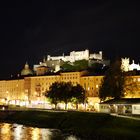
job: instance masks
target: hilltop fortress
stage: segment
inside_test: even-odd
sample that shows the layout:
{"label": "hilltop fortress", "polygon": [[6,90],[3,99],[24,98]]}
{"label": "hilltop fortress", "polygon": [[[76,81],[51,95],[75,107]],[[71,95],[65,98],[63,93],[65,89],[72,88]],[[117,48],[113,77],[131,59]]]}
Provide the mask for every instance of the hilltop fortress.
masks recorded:
{"label": "hilltop fortress", "polygon": [[82,59],[88,60],[93,59],[100,60],[104,59],[102,57],[102,51],[99,51],[99,53],[90,54],[88,49],[84,50],[86,51],[74,51],[70,52],[70,55],[69,56],[65,56],[63,53],[63,56],[52,56],[48,55],[47,58],[48,62],[50,60],[63,60],[64,62],[69,61],[70,62],[74,62],[80,60],[84,60]]}
{"label": "hilltop fortress", "polygon": [[44,69],[44,67],[48,67],[52,69],[53,69],[54,73],[55,72],[59,71],[61,66],[66,62],[69,62],[69,64],[73,64],[75,61],[86,60],[88,61],[88,64],[89,66],[94,63],[100,63],[104,65],[109,65],[110,63],[110,61],[108,60],[103,60],[103,56],[102,51],[99,51],[99,53],[95,53],[91,54],[90,53],[88,49],[87,49],[83,51],[73,51],[68,54],[70,55],[64,55],[64,54],[61,56],[55,56],[47,55],[47,58],[44,58],[43,61],[36,65],[34,65],[34,71],[38,73],[38,69]]}

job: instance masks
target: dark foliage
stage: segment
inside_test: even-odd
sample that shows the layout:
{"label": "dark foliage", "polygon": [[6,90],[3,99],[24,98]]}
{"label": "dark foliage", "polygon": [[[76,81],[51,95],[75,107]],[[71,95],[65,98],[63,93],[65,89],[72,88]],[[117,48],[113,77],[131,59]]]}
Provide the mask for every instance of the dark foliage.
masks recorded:
{"label": "dark foliage", "polygon": [[120,98],[124,96],[124,90],[125,78],[124,74],[121,69],[121,65],[120,61],[116,61],[116,62],[112,64],[108,70],[107,70],[103,79],[102,84],[99,91],[99,98],[100,96],[101,100],[105,100],[107,97],[116,98]]}

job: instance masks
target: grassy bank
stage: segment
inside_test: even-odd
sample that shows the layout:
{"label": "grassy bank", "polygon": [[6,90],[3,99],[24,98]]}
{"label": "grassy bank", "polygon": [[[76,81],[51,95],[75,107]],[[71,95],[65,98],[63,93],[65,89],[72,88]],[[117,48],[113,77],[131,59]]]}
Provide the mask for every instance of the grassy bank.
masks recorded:
{"label": "grassy bank", "polygon": [[135,139],[140,138],[140,121],[122,118],[118,118],[114,116],[110,116],[109,114],[91,113],[87,112],[57,112],[37,111],[18,111],[13,113],[9,113],[1,114],[4,112],[0,112],[2,117],[1,116],[1,121],[8,122],[14,122],[33,126],[49,128],[53,128],[62,130],[62,132],[67,133],[71,133],[84,138],[85,139],[113,139]]}

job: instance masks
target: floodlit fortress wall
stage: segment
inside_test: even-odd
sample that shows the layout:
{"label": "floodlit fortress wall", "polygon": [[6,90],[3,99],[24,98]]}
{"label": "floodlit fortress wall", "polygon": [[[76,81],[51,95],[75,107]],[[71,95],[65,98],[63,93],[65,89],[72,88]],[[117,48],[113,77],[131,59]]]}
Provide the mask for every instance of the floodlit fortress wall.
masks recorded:
{"label": "floodlit fortress wall", "polygon": [[69,56],[65,56],[64,54],[61,56],[52,56],[48,55],[47,57],[47,61],[52,60],[63,60],[65,63],[66,61],[75,62],[76,61],[85,59],[86,60],[93,59],[102,60],[102,51],[99,51],[99,53],[90,54],[89,51],[90,50],[87,50],[83,51],[74,51],[70,52],[70,55]]}

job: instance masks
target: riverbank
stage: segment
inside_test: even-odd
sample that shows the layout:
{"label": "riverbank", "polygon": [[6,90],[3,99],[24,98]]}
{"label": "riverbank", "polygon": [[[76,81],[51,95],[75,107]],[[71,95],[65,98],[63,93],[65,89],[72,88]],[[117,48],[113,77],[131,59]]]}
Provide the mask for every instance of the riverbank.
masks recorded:
{"label": "riverbank", "polygon": [[115,116],[112,116],[108,114],[97,113],[83,112],[75,112],[71,111],[65,112],[59,112],[39,111],[34,111],[29,110],[25,111],[0,111],[0,118],[1,122],[6,122],[23,124],[31,126],[59,129],[63,132],[66,133],[73,134],[84,139],[95,139],[93,140],[100,139],[107,139],[139,139],[140,135],[139,133],[140,131],[140,121],[123,118],[119,118]]}

